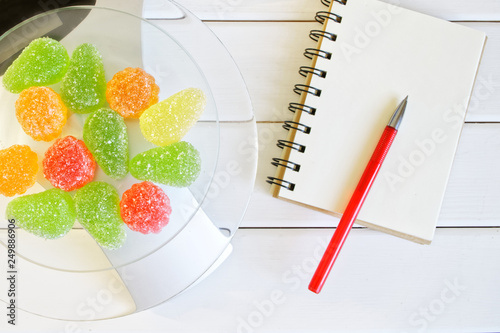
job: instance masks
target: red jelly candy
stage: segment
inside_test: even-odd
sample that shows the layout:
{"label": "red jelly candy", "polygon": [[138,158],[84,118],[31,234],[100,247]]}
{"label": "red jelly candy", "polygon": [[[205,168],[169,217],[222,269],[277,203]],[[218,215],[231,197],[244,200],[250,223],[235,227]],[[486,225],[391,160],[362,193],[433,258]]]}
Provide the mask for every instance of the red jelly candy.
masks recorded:
{"label": "red jelly candy", "polygon": [[135,184],[129,189],[123,193],[120,204],[121,216],[126,225],[132,230],[140,232],[144,234],[153,233],[159,233],[168,223],[172,209],[170,205],[170,201],[168,197],[161,188],[150,182],[143,182]]}
{"label": "red jelly candy", "polygon": [[67,136],[63,138],[56,140],[54,144],[46,151],[43,163],[43,167],[45,178],[55,187],[67,191],[71,191],[82,187],[93,179],[96,166],[95,160],[90,152],[87,148],[82,140],[79,140],[72,136]]}

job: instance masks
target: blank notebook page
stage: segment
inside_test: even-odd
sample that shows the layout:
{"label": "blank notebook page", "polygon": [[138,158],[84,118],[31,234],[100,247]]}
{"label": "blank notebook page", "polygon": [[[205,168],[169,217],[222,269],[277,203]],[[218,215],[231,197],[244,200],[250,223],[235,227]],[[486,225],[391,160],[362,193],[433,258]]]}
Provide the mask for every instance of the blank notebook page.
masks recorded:
{"label": "blank notebook page", "polygon": [[338,215],[343,212],[391,115],[401,100],[408,94],[408,106],[397,136],[359,214],[357,223],[378,229],[422,243],[429,243],[432,239],[478,66],[486,37],[483,33],[452,23],[373,0],[348,0],[346,6],[333,1],[331,11],[342,17],[341,24],[328,19],[325,29],[337,36],[336,41],[322,40],[318,48],[333,54],[330,60],[319,57],[313,67],[327,71],[325,79],[312,74],[309,85],[321,90],[320,97],[308,93],[304,103],[317,109],[315,116],[303,112],[297,120],[311,128],[309,135],[297,130],[289,139],[307,147],[303,153],[292,149],[283,156],[301,166],[299,172],[284,168],[283,179],[295,184],[294,191],[280,189],[279,197],[290,200]]}

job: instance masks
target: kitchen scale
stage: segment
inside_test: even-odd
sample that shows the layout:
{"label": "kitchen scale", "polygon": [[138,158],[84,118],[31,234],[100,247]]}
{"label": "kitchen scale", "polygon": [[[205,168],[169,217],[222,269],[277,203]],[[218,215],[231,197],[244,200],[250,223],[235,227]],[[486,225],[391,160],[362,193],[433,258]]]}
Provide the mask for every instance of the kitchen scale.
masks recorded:
{"label": "kitchen scale", "polygon": [[[98,1],[96,6],[73,6],[46,11],[13,27],[0,37],[0,75],[32,39],[47,36],[59,40],[70,53],[80,43],[93,43],[102,53],[107,81],[118,71],[128,67],[141,67],[155,77],[160,89],[160,101],[187,87],[197,87],[205,91],[209,100],[202,117],[184,138],[199,150],[202,158],[202,171],[195,183],[188,188],[163,188],[171,200],[173,211],[170,222],[161,233],[145,235],[128,230],[125,245],[117,250],[103,250],[78,223],[67,235],[57,240],[45,240],[32,235],[19,228],[15,229],[15,265],[8,267],[9,223],[4,217],[5,207],[12,198],[0,197],[0,270],[15,277],[15,296],[9,296],[10,280],[0,279],[0,300],[9,304],[13,299],[18,309],[46,317],[70,320],[96,320],[123,316],[155,306],[183,292],[215,269],[231,252],[231,240],[243,217],[254,185],[257,162],[257,138],[255,121],[245,84],[233,60],[215,35],[195,16],[175,3],[167,1],[151,2],[144,9],[143,17],[154,18],[146,20],[124,11],[98,6],[107,2]],[[0,150],[15,144],[28,144],[42,161],[44,152],[52,143],[34,141],[23,132],[15,117],[14,104],[17,96],[0,87]],[[141,136],[137,121],[127,120],[131,157],[137,153],[154,147]],[[85,116],[73,114],[69,117],[62,134],[80,138]],[[116,187],[120,195],[134,183],[140,182],[129,175],[119,182],[110,179],[100,171],[94,180],[107,181]],[[39,192],[52,187],[39,170],[38,181],[26,194]]]}

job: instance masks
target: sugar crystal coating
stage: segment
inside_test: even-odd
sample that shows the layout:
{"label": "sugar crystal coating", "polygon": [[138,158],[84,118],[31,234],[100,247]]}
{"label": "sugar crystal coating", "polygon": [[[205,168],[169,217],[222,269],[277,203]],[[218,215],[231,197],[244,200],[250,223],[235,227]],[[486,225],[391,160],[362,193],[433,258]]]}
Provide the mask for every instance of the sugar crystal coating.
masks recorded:
{"label": "sugar crystal coating", "polygon": [[111,108],[116,111],[125,118],[138,118],[150,106],[158,102],[159,87],[155,84],[155,78],[140,68],[134,68],[128,67],[114,75],[107,85],[106,98]]}
{"label": "sugar crystal coating", "polygon": [[43,161],[43,169],[45,177],[54,187],[62,189],[66,191],[71,191],[82,187],[93,179],[96,166],[95,160],[83,141],[79,140],[72,136],[67,136],[63,138],[56,140],[52,146],[46,152]]}
{"label": "sugar crystal coating", "polygon": [[50,141],[58,137],[61,133],[67,119],[67,110],[59,95],[50,88],[46,87],[31,87],[22,91],[15,104],[16,114],[17,119],[25,133],[37,141]]}
{"label": "sugar crystal coating", "polygon": [[6,219],[14,219],[16,225],[37,236],[47,239],[57,239],[67,234],[74,224],[76,217],[76,212],[73,200],[69,194],[59,189],[54,188],[38,193],[19,197],[9,202],[6,212]]}
{"label": "sugar crystal coating", "polygon": [[19,93],[23,90],[33,86],[44,86],[54,84],[60,81],[65,74],[69,63],[69,57],[67,52],[63,45],[57,41],[48,37],[44,37],[33,40],[22,52],[19,56],[9,67],[3,77],[3,83],[6,89],[13,93]]}
{"label": "sugar crystal coating", "polygon": [[91,114],[86,121],[83,130],[83,139],[86,145],[93,155],[97,163],[103,170],[105,174],[115,179],[120,179],[126,176],[128,172],[129,154],[129,143],[126,124],[121,116],[114,111],[106,108],[103,108]]}
{"label": "sugar crystal coating", "polygon": [[143,182],[135,184],[129,189],[123,193],[120,205],[121,216],[126,225],[132,230],[140,232],[144,234],[153,233],[159,233],[168,223],[172,210],[169,198],[161,188],[150,182]]}
{"label": "sugar crystal coating", "polygon": [[150,181],[166,185],[177,187],[186,187],[193,183],[199,175],[201,170],[201,160],[199,152],[188,142],[182,141],[168,146],[155,148],[146,151],[135,156],[130,162],[130,172],[135,178],[146,181]]}
{"label": "sugar crystal coating", "polygon": [[201,89],[193,88],[189,88],[183,90],[156,104],[148,108],[140,117],[140,124],[141,132],[148,141],[159,146],[165,146],[180,141],[184,136],[198,120],[203,112],[206,105],[206,97],[204,93]]}
{"label": "sugar crystal coating", "polygon": [[0,194],[10,197],[15,195],[24,193],[35,184],[38,170],[38,158],[36,153],[31,150],[29,146],[23,145],[14,145],[6,149],[0,150]]}
{"label": "sugar crystal coating", "polygon": [[96,47],[91,44],[85,43],[77,47],[73,52],[70,61],[68,70],[62,81],[61,90],[61,95],[62,99],[68,108],[75,113],[88,113],[96,110],[103,106],[105,102],[106,81],[104,67],[101,55]]}
{"label": "sugar crystal coating", "polygon": [[115,188],[111,185],[104,182],[91,182],[75,192],[74,200],[76,207],[77,220],[102,247],[109,249],[116,249],[122,246],[126,239],[125,226],[120,216],[119,196]]}

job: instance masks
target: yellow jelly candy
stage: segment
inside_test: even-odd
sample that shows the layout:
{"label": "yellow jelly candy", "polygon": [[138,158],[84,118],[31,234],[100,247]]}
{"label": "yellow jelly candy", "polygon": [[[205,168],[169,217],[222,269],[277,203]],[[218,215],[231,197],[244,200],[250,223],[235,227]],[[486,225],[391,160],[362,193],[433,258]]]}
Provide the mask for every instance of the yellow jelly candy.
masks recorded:
{"label": "yellow jelly candy", "polygon": [[205,94],[201,89],[193,88],[189,88],[183,90],[156,104],[148,108],[140,117],[140,126],[142,133],[147,140],[152,143],[159,146],[165,146],[180,141],[183,137],[198,120],[203,112],[206,105],[206,98]]}

